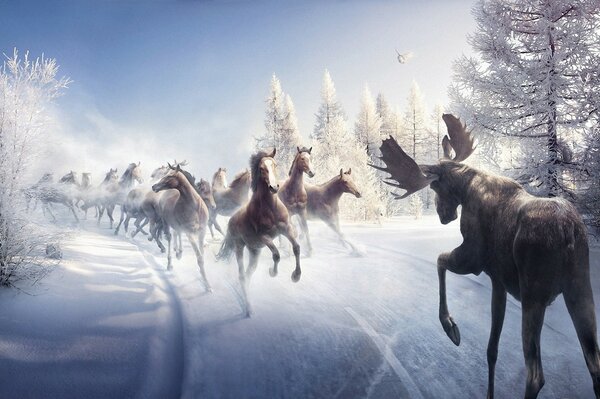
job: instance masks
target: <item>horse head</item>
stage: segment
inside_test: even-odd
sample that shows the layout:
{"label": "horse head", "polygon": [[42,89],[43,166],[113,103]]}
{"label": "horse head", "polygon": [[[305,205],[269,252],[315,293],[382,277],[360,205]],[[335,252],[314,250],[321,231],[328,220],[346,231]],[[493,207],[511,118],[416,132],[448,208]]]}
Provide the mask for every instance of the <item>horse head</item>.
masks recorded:
{"label": "horse head", "polygon": [[343,169],[340,169],[339,179],[341,184],[343,188],[343,192],[352,194],[357,198],[361,198],[362,196],[358,188],[355,183],[351,177],[351,168],[344,172]]}

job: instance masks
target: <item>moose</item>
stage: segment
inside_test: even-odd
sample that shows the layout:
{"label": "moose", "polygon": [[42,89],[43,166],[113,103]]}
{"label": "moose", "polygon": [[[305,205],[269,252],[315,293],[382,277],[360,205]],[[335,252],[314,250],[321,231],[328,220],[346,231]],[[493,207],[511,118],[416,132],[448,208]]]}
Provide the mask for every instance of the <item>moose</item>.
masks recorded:
{"label": "moose", "polygon": [[462,163],[475,151],[474,139],[460,120],[451,114],[444,114],[443,119],[449,132],[442,140],[444,158],[434,165],[419,165],[403,151],[394,138],[385,139],[380,147],[382,160],[386,166],[372,166],[391,175],[385,183],[407,191],[403,194],[394,194],[397,199],[404,198],[428,186],[436,193],[436,208],[441,224],[447,224],[456,219],[458,206],[462,206],[460,227],[464,242],[452,251],[439,255],[437,262],[439,285],[439,318],[445,332],[455,345],[460,345],[460,330],[449,313],[446,300],[446,271],[462,274],[479,274],[484,271],[490,278],[492,285],[492,321],[487,351],[488,373],[488,398],[493,398],[495,366],[506,307],[507,292],[522,303],[522,343],[527,372],[525,398],[535,398],[545,383],[541,361],[540,336],[546,308],[558,295],[562,293],[577,334],[592,381],[596,399],[600,397],[600,354],[597,341],[593,295],[590,280],[588,239],[585,226],[575,207],[566,200],[558,198],[541,198],[531,195],[516,181],[472,168]]}

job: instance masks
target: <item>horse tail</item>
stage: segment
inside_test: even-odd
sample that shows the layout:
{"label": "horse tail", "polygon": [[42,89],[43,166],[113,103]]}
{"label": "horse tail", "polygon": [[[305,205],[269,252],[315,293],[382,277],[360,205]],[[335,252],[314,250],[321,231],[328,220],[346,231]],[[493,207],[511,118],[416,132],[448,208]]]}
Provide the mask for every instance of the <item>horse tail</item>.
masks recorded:
{"label": "horse tail", "polygon": [[224,261],[228,261],[233,253],[234,247],[235,247],[233,238],[229,231],[228,231],[223,242],[219,251],[216,257],[218,262],[219,261],[224,260]]}

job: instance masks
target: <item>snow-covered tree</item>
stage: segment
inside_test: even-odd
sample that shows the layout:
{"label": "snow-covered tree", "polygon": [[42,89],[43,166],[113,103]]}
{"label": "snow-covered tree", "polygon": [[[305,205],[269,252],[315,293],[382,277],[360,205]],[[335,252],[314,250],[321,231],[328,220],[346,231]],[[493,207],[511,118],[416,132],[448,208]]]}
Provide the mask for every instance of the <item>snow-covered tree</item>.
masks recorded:
{"label": "snow-covered tree", "polygon": [[71,83],[67,78],[57,79],[58,66],[55,60],[42,57],[31,60],[27,52],[22,58],[15,49],[12,56],[7,58],[0,69],[0,285],[7,285],[23,271],[35,261],[36,255],[41,253],[41,249],[47,242],[48,237],[40,226],[35,225],[31,218],[25,211],[24,196],[27,186],[25,176],[37,158],[50,118],[47,106]]}
{"label": "snow-covered tree", "polygon": [[381,134],[381,120],[376,110],[375,103],[367,85],[366,84],[361,100],[359,114],[358,114],[354,129],[354,133],[360,146],[365,149],[371,162],[378,162],[379,148],[382,139]]}
{"label": "snow-covered tree", "polygon": [[279,170],[282,178],[285,175],[293,160],[300,142],[297,119],[294,106],[290,96],[285,94],[282,89],[280,81],[274,74],[271,79],[269,95],[266,101],[265,124],[265,131],[263,135],[256,138],[255,149],[262,149],[276,147],[280,166]]}
{"label": "snow-covered tree", "polygon": [[442,151],[441,144],[443,136],[446,134],[445,125],[442,119],[442,116],[444,112],[444,107],[438,103],[434,107],[432,112],[430,116],[431,121],[430,126],[430,135],[434,148],[435,159],[438,160],[442,157]]}
{"label": "snow-covered tree", "polygon": [[595,0],[479,0],[474,8],[477,30],[469,39],[476,55],[472,57],[463,56],[455,62],[454,82],[450,90],[454,110],[470,123],[478,134],[480,154],[507,171],[530,188],[543,195],[570,195],[571,189],[568,178],[572,173],[574,161],[570,156],[573,146],[589,128],[591,118],[599,111],[592,97],[600,71],[599,30],[599,3]]}
{"label": "snow-covered tree", "polygon": [[[431,152],[430,139],[430,132],[427,125],[426,108],[423,96],[417,83],[413,80],[407,99],[407,104],[404,116],[404,128],[401,133],[399,139],[399,143],[412,158],[419,163],[424,163],[430,161]],[[431,193],[426,189],[415,195],[421,196],[420,201],[412,200],[409,207],[410,211],[415,217],[419,217],[422,212],[422,207],[424,202],[429,208],[431,196]]]}
{"label": "snow-covered tree", "polygon": [[358,199],[348,195],[343,195],[340,204],[341,217],[358,220],[371,220],[378,219],[382,212],[382,204],[379,189],[379,183],[373,169],[367,166],[369,160],[366,151],[358,142],[353,134],[349,131],[344,111],[337,98],[334,84],[328,71],[325,71],[321,93],[321,104],[317,113],[314,129],[311,135],[313,146],[312,159],[316,175],[315,179],[320,182],[324,182],[339,174],[340,169],[352,169],[352,178],[361,192],[362,198]]}

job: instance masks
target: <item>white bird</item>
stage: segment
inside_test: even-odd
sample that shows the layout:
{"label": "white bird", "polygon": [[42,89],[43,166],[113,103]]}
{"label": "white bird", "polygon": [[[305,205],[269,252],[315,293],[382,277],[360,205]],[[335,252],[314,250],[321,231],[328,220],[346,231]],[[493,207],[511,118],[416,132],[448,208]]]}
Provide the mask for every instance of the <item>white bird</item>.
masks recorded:
{"label": "white bird", "polygon": [[396,50],[398,62],[401,64],[405,64],[406,63],[411,59],[413,58],[413,54],[412,52],[402,53],[402,54],[397,51],[399,50]]}

